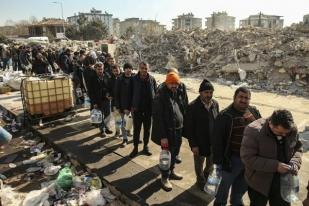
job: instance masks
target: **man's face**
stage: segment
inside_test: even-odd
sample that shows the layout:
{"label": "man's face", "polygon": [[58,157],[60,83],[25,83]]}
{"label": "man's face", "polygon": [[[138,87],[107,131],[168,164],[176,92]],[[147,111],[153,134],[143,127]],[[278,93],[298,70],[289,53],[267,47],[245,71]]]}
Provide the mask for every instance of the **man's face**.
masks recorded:
{"label": "man's face", "polygon": [[113,68],[112,73],[116,76],[118,76],[120,74],[120,70],[117,66],[116,68]]}
{"label": "man's face", "polygon": [[240,110],[244,111],[248,108],[250,103],[250,99],[251,97],[249,93],[245,93],[240,91],[236,96],[233,103],[236,108]]}
{"label": "man's face", "polygon": [[115,62],[113,58],[109,58],[108,61],[109,66],[110,65],[114,65],[115,63]]}
{"label": "man's face", "polygon": [[96,71],[98,76],[102,76],[104,71],[104,70],[103,66],[99,66],[95,68]]}
{"label": "man's face", "polygon": [[131,76],[132,72],[132,69],[130,68],[126,68],[124,71],[125,75],[127,76]]}
{"label": "man's face", "polygon": [[200,94],[201,100],[205,102],[209,103],[213,96],[213,90],[203,90],[205,91],[201,91]]}
{"label": "man's face", "polygon": [[291,129],[287,129],[283,127],[280,125],[276,126],[274,125],[270,122],[269,121],[269,126],[272,131],[276,136],[280,136],[285,137],[291,132]]}
{"label": "man's face", "polygon": [[140,64],[139,69],[140,74],[141,76],[146,77],[148,73],[148,66],[143,64]]}
{"label": "man's face", "polygon": [[177,83],[169,83],[167,84],[166,84],[168,89],[170,89],[173,93],[176,92],[179,86],[179,84]]}

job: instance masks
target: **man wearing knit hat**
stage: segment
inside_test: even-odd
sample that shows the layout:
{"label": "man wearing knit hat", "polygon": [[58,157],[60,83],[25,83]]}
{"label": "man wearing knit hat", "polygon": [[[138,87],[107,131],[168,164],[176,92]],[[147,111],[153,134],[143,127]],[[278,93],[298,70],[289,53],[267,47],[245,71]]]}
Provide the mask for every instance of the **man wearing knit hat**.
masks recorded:
{"label": "man wearing knit hat", "polygon": [[[182,82],[181,81],[177,89],[177,92],[180,96],[181,94],[182,99],[186,102],[184,102],[185,104],[185,108],[187,108],[189,101],[188,103],[188,98],[186,89],[186,85]],[[171,67],[169,68],[165,68],[165,69],[167,72],[167,74],[171,72],[175,72],[175,73],[179,74],[178,69],[174,68],[175,67]],[[176,164],[180,164],[182,161],[182,160],[179,154],[180,151],[179,150],[177,155],[176,153],[176,161],[175,159]],[[158,90],[160,90],[161,87],[165,85],[165,82],[164,82],[158,86]]]}
{"label": "man wearing knit hat", "polygon": [[180,84],[180,79],[177,73],[173,72],[169,72],[166,76],[165,84],[159,89],[153,103],[153,116],[152,135],[152,139],[156,144],[160,145],[162,149],[170,151],[171,155],[171,164],[169,170],[161,170],[161,178],[162,188],[167,191],[172,190],[172,186],[169,180],[181,180],[182,176],[176,173],[174,170],[175,163],[177,154],[179,153],[180,147],[182,141],[183,119],[186,103],[187,100],[183,99],[182,95],[178,92],[178,88]]}
{"label": "man wearing knit hat", "polygon": [[[185,122],[184,127],[185,131],[185,135],[188,139],[194,157],[194,161],[196,177],[196,184],[202,191],[207,180],[208,176],[212,169],[212,165],[211,150],[210,140],[213,135],[213,132],[215,119],[219,112],[219,106],[217,101],[212,98],[214,89],[213,85],[205,78],[200,85],[199,90],[200,95],[193,101],[189,105],[185,117]],[[206,158],[206,163],[205,167],[203,166]]]}

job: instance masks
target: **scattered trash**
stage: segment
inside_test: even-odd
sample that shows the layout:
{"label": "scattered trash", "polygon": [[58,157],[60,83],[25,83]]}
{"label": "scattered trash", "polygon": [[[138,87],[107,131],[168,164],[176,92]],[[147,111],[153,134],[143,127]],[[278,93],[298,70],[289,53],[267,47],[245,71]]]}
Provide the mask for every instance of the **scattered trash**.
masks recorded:
{"label": "scattered trash", "polygon": [[57,174],[58,172],[61,168],[61,166],[56,166],[52,165],[47,167],[44,169],[44,174],[50,176]]}
{"label": "scattered trash", "polygon": [[40,167],[29,167],[31,168],[27,168],[26,171],[27,173],[31,173],[36,172],[42,170],[42,168]]}
{"label": "scattered trash", "polygon": [[46,143],[42,142],[36,145],[31,147],[30,149],[30,153],[40,153],[45,144]]}
{"label": "scattered trash", "polygon": [[61,169],[56,180],[56,185],[63,189],[67,191],[68,190],[72,187],[73,183],[73,175],[71,169],[67,167],[66,167],[62,169]]}
{"label": "scattered trash", "polygon": [[104,198],[101,193],[101,190],[92,190],[88,192],[85,195],[85,199],[84,199],[86,204],[88,204],[90,206],[103,206],[107,203],[106,202]]}
{"label": "scattered trash", "polygon": [[17,165],[13,163],[9,163],[9,168],[16,168],[17,166]]}

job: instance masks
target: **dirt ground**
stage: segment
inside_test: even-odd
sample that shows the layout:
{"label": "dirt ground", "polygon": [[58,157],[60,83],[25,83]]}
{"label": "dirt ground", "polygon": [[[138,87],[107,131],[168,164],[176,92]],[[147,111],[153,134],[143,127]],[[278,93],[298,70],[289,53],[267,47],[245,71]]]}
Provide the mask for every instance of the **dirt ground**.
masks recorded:
{"label": "dirt ground", "polygon": [[[264,118],[270,116],[275,109],[284,108],[289,109],[292,113],[295,121],[300,131],[304,130],[305,126],[309,126],[309,97],[301,97],[290,95],[281,95],[273,93],[260,91],[252,91],[251,100],[251,104],[257,107],[261,113]],[[219,102],[220,110],[223,109],[232,103],[232,99],[234,92],[236,88],[231,87],[217,84],[218,83],[213,83],[215,89],[214,94],[214,98]],[[307,185],[309,178],[309,153],[307,147],[305,152],[304,150],[302,161],[303,161],[302,166],[300,172],[300,198],[301,200],[305,199],[307,192],[305,188]],[[191,101],[198,96],[198,89],[202,78],[194,78],[182,77],[181,81],[186,84],[189,98],[190,102]],[[153,73],[154,76],[159,83],[163,83],[165,79],[165,75]],[[248,204],[248,200],[246,196],[245,201],[246,205]],[[293,205],[301,205],[300,201]],[[308,135],[305,139],[309,140]]]}

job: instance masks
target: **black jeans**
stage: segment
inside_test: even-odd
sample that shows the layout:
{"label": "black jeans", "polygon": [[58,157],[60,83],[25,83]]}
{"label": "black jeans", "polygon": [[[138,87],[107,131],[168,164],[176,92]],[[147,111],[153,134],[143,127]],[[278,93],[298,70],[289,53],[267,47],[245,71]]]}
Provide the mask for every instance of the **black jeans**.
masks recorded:
{"label": "black jeans", "polygon": [[248,193],[250,200],[250,206],[266,206],[268,201],[270,206],[290,206],[290,203],[287,202],[282,199],[280,192],[280,176],[277,174],[275,174],[273,179],[269,195],[267,197],[264,195],[256,191],[250,187],[248,187]]}
{"label": "black jeans", "polygon": [[145,112],[138,111],[134,111],[133,114],[133,141],[134,147],[138,147],[140,136],[141,126],[143,125],[144,134],[143,138],[144,148],[148,146],[150,134],[151,122],[151,111]]}
{"label": "black jeans", "polygon": [[169,148],[168,148],[171,154],[171,162],[170,169],[165,171],[163,170],[161,170],[162,179],[163,178],[168,178],[171,172],[172,171],[173,171],[175,167],[176,157],[179,153],[182,142],[182,129],[176,129],[173,137],[173,141],[172,145],[169,141]]}
{"label": "black jeans", "polygon": [[107,100],[104,100],[102,104],[99,109],[101,110],[103,117],[102,123],[99,126],[101,132],[106,131],[104,130],[109,129],[107,123],[108,123],[106,119],[106,118],[110,118],[109,116],[111,113],[111,101]]}

